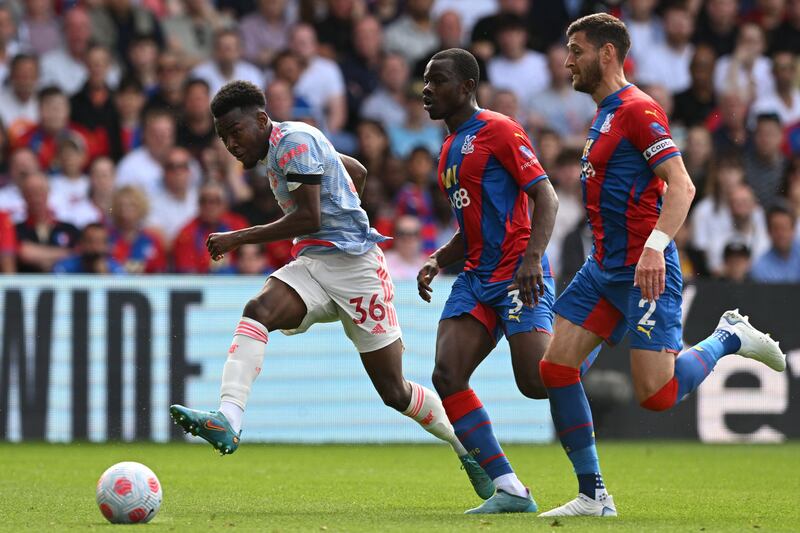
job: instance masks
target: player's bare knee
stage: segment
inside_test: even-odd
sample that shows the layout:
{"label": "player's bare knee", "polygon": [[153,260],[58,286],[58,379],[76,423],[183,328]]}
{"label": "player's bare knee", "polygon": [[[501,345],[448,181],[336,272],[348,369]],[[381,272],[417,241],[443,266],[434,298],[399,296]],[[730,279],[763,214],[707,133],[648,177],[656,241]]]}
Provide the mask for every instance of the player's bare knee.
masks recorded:
{"label": "player's bare knee", "polygon": [[432,382],[436,391],[442,399],[446,397],[466,389],[469,387],[450,370],[446,367],[437,365],[434,369],[432,376]]}
{"label": "player's bare knee", "polygon": [[532,399],[545,399],[548,397],[546,389],[540,379],[527,379],[523,380],[517,380],[517,386],[520,392],[526,397]]}
{"label": "player's bare knee", "polygon": [[402,412],[409,406],[411,393],[409,388],[407,388],[405,380],[401,382],[388,384],[383,384],[379,387],[378,392],[384,404],[389,407]]}
{"label": "player's bare knee", "polygon": [[257,297],[255,297],[250,299],[244,307],[243,316],[250,318],[257,321],[266,327],[271,330],[270,323],[271,325],[273,319],[271,310]]}

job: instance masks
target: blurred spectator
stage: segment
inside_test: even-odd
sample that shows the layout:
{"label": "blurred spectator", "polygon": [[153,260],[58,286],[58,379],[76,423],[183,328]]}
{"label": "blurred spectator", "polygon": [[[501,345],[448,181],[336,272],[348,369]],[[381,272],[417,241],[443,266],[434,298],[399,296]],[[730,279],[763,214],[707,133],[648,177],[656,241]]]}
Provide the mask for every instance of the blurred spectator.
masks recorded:
{"label": "blurred spectator", "polygon": [[[200,163],[203,169],[199,169],[196,161],[190,160],[191,186],[196,187],[201,181],[201,174],[205,181],[215,182],[223,186],[227,191],[229,199],[233,204],[250,199],[252,192],[246,180],[242,164],[232,155],[227,150],[221,139],[215,138],[213,143],[203,151]],[[197,171],[202,170],[202,174]]]}
{"label": "blurred spectator", "polygon": [[460,16],[455,10],[447,10],[438,15],[436,21],[436,32],[438,39],[438,48],[441,50],[452,48],[460,48],[464,46],[463,30]]}
{"label": "blurred spectator", "polygon": [[117,161],[127,154],[141,146],[142,142],[142,113],[145,103],[145,95],[141,84],[136,78],[126,77],[120,83],[119,87],[114,96],[114,106],[116,118],[116,122],[110,133],[110,146],[112,158]]}
{"label": "blurred spectator", "polygon": [[29,128],[18,138],[12,142],[12,150],[23,146],[28,147],[37,153],[40,166],[44,171],[51,171],[56,154],[58,140],[64,136],[77,135],[81,137],[86,147],[90,159],[106,153],[108,148],[107,144],[104,139],[97,140],[86,128],[70,122],[70,104],[66,95],[56,87],[47,87],[39,92],[38,98],[39,104],[39,123]]}
{"label": "blurred spectator", "polygon": [[773,91],[774,85],[770,60],[763,55],[766,49],[765,39],[761,28],[754,24],[743,24],[739,31],[734,51],[728,55],[721,56],[715,65],[714,76],[714,87],[719,92],[738,92],[746,102],[750,102],[758,95],[767,94]]}
{"label": "blurred spectator", "polygon": [[153,231],[145,228],[149,207],[147,196],[140,189],[130,186],[125,186],[116,190],[113,197],[112,208],[113,229],[111,235],[111,243],[112,257],[122,265],[127,273],[132,274],[165,272],[167,264],[166,257],[160,236]]}
{"label": "blurred spectator", "polygon": [[217,31],[214,40],[213,58],[200,64],[192,71],[192,75],[202,79],[208,83],[212,94],[216,94],[225,83],[234,80],[244,80],[253,83],[259,87],[264,87],[264,77],[262,72],[255,66],[241,59],[242,54],[240,37],[238,31],[231,29]]}
{"label": "blurred spectator", "polygon": [[691,225],[693,230],[692,241],[694,247],[701,250],[706,250],[711,246],[711,242],[717,238],[717,228],[727,227],[731,225],[729,209],[727,199],[732,189],[736,186],[744,183],[745,176],[743,164],[737,157],[723,157],[715,160],[710,169],[704,189],[696,189],[704,192],[701,199],[696,204],[691,214]]}
{"label": "blurred spectator", "polygon": [[673,121],[682,123],[687,127],[704,124],[716,107],[716,98],[713,81],[713,74],[716,58],[713,49],[706,45],[699,45],[695,50],[689,68],[691,80],[690,87],[674,96],[675,110],[672,117]]}
{"label": "blurred spectator", "polygon": [[361,117],[381,122],[384,127],[398,126],[404,123],[406,119],[406,111],[405,106],[406,94],[409,77],[409,67],[402,55],[389,53],[382,58],[380,73],[380,85],[365,99],[361,108]]}
{"label": "blurred spectator", "polygon": [[237,249],[236,273],[244,275],[257,275],[264,276],[269,274],[272,270],[267,267],[267,262],[263,246],[258,244],[246,244]]}
{"label": "blurred spectator", "polygon": [[697,249],[692,245],[691,240],[692,231],[691,224],[687,221],[678,230],[674,238],[679,255],[682,275],[685,282],[689,282],[699,277],[705,277],[709,275],[705,260],[705,255],[702,251]]}
{"label": "blurred spectator", "polygon": [[[498,0],[497,10],[479,19],[471,30],[471,43],[480,53],[486,61],[499,50],[499,43],[498,36],[500,28],[508,18],[516,18],[523,22],[527,20],[530,9],[529,0]],[[529,43],[529,37],[526,37],[526,47]]]}
{"label": "blurred spectator", "polygon": [[96,141],[104,145],[103,154],[110,155],[110,137],[118,123],[118,119],[112,96],[113,92],[106,81],[111,64],[111,54],[104,46],[94,45],[87,50],[86,63],[88,74],[86,82],[80,90],[70,98],[70,113],[72,121],[84,127],[92,134]]}
{"label": "blurred spectator", "polygon": [[300,59],[302,71],[293,88],[295,96],[310,104],[316,119],[321,120],[323,129],[333,133],[339,132],[344,126],[347,119],[347,103],[345,93],[345,84],[341,71],[335,61],[319,56],[317,39],[314,29],[306,24],[298,24],[290,32],[290,50]]}
{"label": "blurred spectator", "polygon": [[294,112],[294,98],[291,91],[291,86],[284,80],[280,79],[276,79],[267,86],[265,92],[267,108],[266,109],[268,114],[273,122],[281,122],[293,120]]}
{"label": "blurred spectator", "polygon": [[385,39],[386,50],[403,55],[409,65],[413,65],[418,60],[436,48],[438,42],[438,38],[434,30],[434,24],[430,14],[433,0],[406,0],[406,13],[386,28]]}
{"label": "blurred spectator", "polygon": [[[564,144],[561,137],[553,130],[549,128],[540,129],[536,138],[530,140],[534,145],[540,163],[545,170],[551,168],[556,164],[556,160],[558,156],[562,151]],[[582,150],[584,142],[573,147],[577,148],[579,146]]]}
{"label": "blurred spectator", "polygon": [[637,83],[646,85],[653,84],[661,85],[673,93],[685,90],[691,85],[690,70],[690,64],[695,47],[689,42],[693,34],[693,20],[691,14],[683,5],[674,4],[667,7],[663,13],[664,41],[656,43],[639,55],[636,70],[636,77]]}
{"label": "blurred spectator", "polygon": [[17,29],[14,14],[10,5],[3,3],[0,7],[0,82],[5,81],[8,73],[8,65],[10,60],[23,51],[17,39]]}
{"label": "blurred spectator", "polygon": [[157,63],[157,84],[146,105],[146,109],[157,108],[166,109],[173,112],[177,118],[182,104],[184,84],[187,78],[187,70],[178,56],[171,52],[164,52],[159,57]]}
{"label": "blurred spectator", "polygon": [[745,184],[737,184],[730,190],[727,200],[730,211],[730,218],[724,223],[713,227],[713,237],[704,249],[709,267],[712,272],[718,272],[722,269],[723,252],[726,244],[739,243],[746,245],[754,256],[760,256],[768,248],[768,238],[765,219],[763,210],[757,203],[751,188]]}
{"label": "blurred spectator", "polygon": [[217,7],[221,12],[238,19],[249,13],[253,12],[256,8],[256,0],[214,0]]}
{"label": "blurred spectator", "polygon": [[50,177],[50,191],[51,205],[59,218],[66,220],[65,213],[71,211],[73,207],[88,198],[89,184],[88,176],[83,171],[87,162],[87,153],[86,148],[81,138],[75,135],[71,135],[59,140],[56,162],[57,172]]}
{"label": "blurred spectator", "polygon": [[791,212],[798,221],[796,230],[800,235],[800,205],[800,158],[793,158],[788,165],[783,188],[787,204]]}
{"label": "blurred spectator", "polygon": [[782,23],[774,32],[770,43],[771,52],[779,50],[788,50],[796,54],[800,54],[800,0],[786,0],[785,18]]}
{"label": "blurred spectator", "polygon": [[362,120],[357,127],[357,135],[359,148],[357,158],[368,170],[368,176],[372,176],[379,180],[383,180],[387,171],[388,164],[391,159],[390,144],[386,131],[379,122],[371,120]]}
{"label": "blurred spectator", "polygon": [[753,138],[753,143],[744,154],[745,172],[746,181],[753,189],[760,204],[765,207],[771,206],[777,196],[782,185],[786,166],[786,160],[781,149],[783,135],[780,120],[776,114],[758,115],[756,122],[756,126]]}
{"label": "blurred spectator", "polygon": [[473,42],[478,41],[474,37],[470,38],[478,21],[484,18],[496,14],[498,10],[502,10],[504,5],[510,2],[507,0],[472,0],[468,1],[460,0],[435,0],[431,9],[431,15],[435,18],[439,19],[445,11],[451,11],[459,17],[460,24],[462,27],[462,37]]}
{"label": "blurred spectator", "polygon": [[86,226],[81,233],[76,249],[77,253],[62,260],[54,265],[53,272],[59,274],[123,274],[127,271],[114,259],[109,256],[110,245],[108,228],[98,223],[91,223]]}
{"label": "blurred spectator", "polygon": [[299,56],[290,51],[286,50],[277,54],[274,63],[274,77],[272,82],[281,81],[288,84],[293,96],[293,101],[291,115],[293,120],[302,120],[316,126],[320,126],[322,110],[317,110],[313,109],[312,104],[299,95],[295,91],[295,87],[302,73],[302,65]]}
{"label": "blurred spectator", "polygon": [[631,40],[630,56],[634,61],[638,65],[645,61],[647,55],[657,46],[664,42],[664,29],[662,21],[655,12],[658,2],[657,0],[630,0],[627,5],[622,18],[628,29]]}
{"label": "blurred spectator", "polygon": [[140,35],[131,39],[127,52],[128,71],[129,75],[137,79],[142,86],[146,94],[151,95],[157,90],[159,82],[158,75],[158,65],[159,51],[157,43],[152,36],[146,35]]}
{"label": "blurred spectator", "polygon": [[533,93],[528,101],[524,103],[526,109],[530,111],[528,119],[528,124],[535,129],[546,127],[552,128],[570,144],[582,145],[588,126],[596,113],[596,105],[589,95],[576,91],[572,87],[572,76],[570,71],[564,67],[567,54],[566,46],[558,44],[550,47],[547,52],[547,66],[549,73],[549,86],[543,90]]}
{"label": "blurred spectator", "polygon": [[287,11],[287,0],[258,0],[258,12],[250,13],[242,18],[239,25],[239,30],[242,38],[243,54],[244,59],[262,68],[268,67],[278,51],[285,49],[288,44],[288,38],[290,23]]}
{"label": "blurred spectator", "polygon": [[581,152],[573,149],[565,149],[558,156],[554,164],[548,170],[551,181],[557,192],[559,200],[559,206],[556,216],[556,220],[547,251],[551,261],[555,265],[560,265],[560,259],[564,240],[569,232],[573,230],[580,221],[585,221],[586,216],[582,200],[582,193],[580,177],[581,173]]}
{"label": "blurred spectator", "polygon": [[22,178],[20,189],[26,204],[27,217],[25,221],[16,225],[16,236],[19,244],[17,262],[18,271],[22,273],[41,272],[50,272],[55,263],[67,257],[77,241],[79,233],[75,226],[56,219],[48,204],[49,186],[46,177],[40,173],[31,173]]}
{"label": "blurred spectator", "polygon": [[559,269],[558,283],[560,288],[565,288],[584,264],[591,252],[593,239],[590,227],[586,220],[581,220],[564,238],[560,259],[560,263],[554,266]]}
{"label": "blurred spectator", "polygon": [[383,38],[383,31],[377,19],[371,16],[366,16],[355,23],[354,28],[353,42],[354,52],[340,62],[341,71],[346,82],[347,104],[349,114],[348,125],[352,127],[357,121],[359,112],[365,99],[378,87],[381,66]]}
{"label": "blurred spectator", "polygon": [[771,246],[769,250],[755,261],[751,273],[754,281],[769,283],[800,283],[800,242],[797,238],[796,229],[796,219],[789,207],[782,204],[775,204],[767,211],[767,222]]}
{"label": "blurred spectator", "polygon": [[96,13],[92,24],[95,35],[100,42],[107,43],[111,49],[116,49],[118,57],[125,57],[133,40],[137,38],[148,37],[153,39],[159,49],[163,49],[165,44],[164,38],[161,26],[153,13],[142,6],[134,5],[133,0],[106,0],[104,9]]}
{"label": "blurred spectator", "polygon": [[[708,177],[712,162],[713,146],[710,132],[706,128],[699,126],[688,128],[685,145],[681,150],[685,166],[695,186],[697,191],[705,191]],[[703,197],[702,192],[695,197],[695,203],[700,201]]]}
{"label": "blurred spectator", "polygon": [[167,45],[169,49],[183,56],[189,64],[194,65],[200,63],[211,55],[215,31],[232,26],[233,22],[229,17],[217,11],[212,0],[182,0],[183,12],[167,18],[164,22],[164,31],[167,37]]}
{"label": "blurred spectator", "polygon": [[220,261],[212,261],[205,244],[209,234],[216,232],[224,232],[238,230],[247,227],[247,222],[238,215],[228,212],[223,188],[216,184],[208,183],[201,187],[199,195],[199,207],[198,216],[182,229],[176,239],[173,249],[173,255],[175,271],[181,273],[212,274],[222,274],[235,273],[236,253],[226,254]]}
{"label": "blurred spectator", "polygon": [[716,152],[725,154],[735,152],[740,152],[750,145],[750,140],[747,128],[747,106],[742,96],[735,91],[722,93],[719,97],[719,106],[720,122],[713,134],[714,148]]}
{"label": "blurred spectator", "polygon": [[53,0],[25,0],[24,13],[18,28],[18,33],[27,50],[39,56],[59,47],[61,43],[61,29],[59,21],[53,8]]}
{"label": "blurred spectator", "polygon": [[492,91],[492,96],[488,106],[488,109],[498,112],[518,121],[522,124],[527,123],[522,114],[521,109],[516,95],[513,91],[506,89],[497,89]]}
{"label": "blurred spectator", "polygon": [[36,96],[36,89],[39,78],[39,67],[37,58],[33,55],[19,54],[11,60],[8,82],[0,90],[0,119],[12,138],[22,134],[24,130],[38,122],[39,118],[38,102]]}
{"label": "blurred spectator", "polygon": [[773,43],[773,38],[778,28],[784,20],[785,6],[786,0],[756,0],[754,4],[741,20],[755,23],[761,28],[764,33],[769,44]]}
{"label": "blurred spectator", "polygon": [[132,185],[140,188],[148,194],[153,194],[161,181],[163,174],[162,165],[171,149],[175,145],[176,129],[174,117],[168,110],[151,109],[145,115],[143,122],[143,144],[123,157],[118,166],[116,186]]}
{"label": "blurred spectator", "polygon": [[702,43],[711,46],[718,56],[732,53],[735,47],[738,33],[737,21],[739,4],[738,0],[708,0],[696,26],[694,39],[695,43]]}
{"label": "blurred spectator", "polygon": [[772,69],[774,81],[774,91],[767,94],[759,94],[750,110],[751,118],[762,114],[775,113],[779,118],[782,125],[790,125],[800,120],[800,89],[797,88],[796,83],[798,73],[796,56],[792,53],[787,51],[779,51],[772,55]]}
{"label": "blurred spectator", "polygon": [[[40,62],[41,70],[41,86],[55,85],[70,96],[79,91],[84,84],[88,76],[88,71],[84,61],[91,42],[92,22],[86,10],[80,7],[76,7],[66,12],[63,18],[64,37],[65,41],[64,45],[43,55]],[[120,77],[119,68],[111,67],[108,72],[106,81],[111,88],[116,87]]]}
{"label": "blurred spectator", "polygon": [[406,169],[407,181],[398,192],[394,200],[395,208],[395,218],[404,215],[411,215],[417,218],[420,224],[420,238],[423,251],[428,254],[435,252],[437,248],[436,230],[431,193],[431,185],[436,182],[436,162],[430,152],[422,146],[412,150],[407,160]]}
{"label": "blurred spectator", "polygon": [[101,223],[108,226],[112,205],[115,176],[115,169],[113,161],[107,157],[101,157],[92,162],[89,168],[89,182],[88,197],[81,200],[60,214],[64,221],[81,228],[91,223]]}
{"label": "blurred spectator", "polygon": [[191,153],[194,158],[199,159],[203,151],[211,146],[217,137],[210,108],[211,95],[209,85],[201,79],[187,81],[184,92],[183,110],[177,131],[176,144],[185,148]]}
{"label": "blurred spectator", "polygon": [[0,211],[7,213],[15,224],[26,219],[26,205],[21,193],[20,186],[25,176],[32,173],[39,173],[41,169],[36,154],[29,148],[23,146],[12,152],[9,158],[9,167],[8,171],[9,182],[0,188]]}
{"label": "blurred spectator", "polygon": [[742,283],[750,281],[751,258],[752,254],[750,249],[746,244],[738,242],[732,242],[724,246],[722,268],[718,278],[733,283]]}
{"label": "blurred spectator", "polygon": [[148,225],[161,231],[168,249],[180,230],[197,215],[197,187],[192,187],[190,166],[191,156],[187,149],[180,147],[174,147],[170,151],[164,164],[163,180],[154,194],[150,195],[151,203],[150,216]]}
{"label": "blurred spectator", "polygon": [[403,124],[396,126],[391,126],[387,128],[392,153],[397,157],[406,158],[411,154],[413,148],[422,146],[431,154],[439,152],[443,138],[442,128],[429,118],[423,107],[421,93],[415,93],[410,91],[406,94],[405,103],[406,119]]}
{"label": "blurred spectator", "polygon": [[393,280],[398,281],[404,281],[415,280],[421,266],[428,257],[422,250],[422,241],[420,237],[421,224],[418,218],[412,215],[402,215],[396,221],[392,248],[385,253],[387,266]]}
{"label": "blurred spectator", "polygon": [[534,99],[536,94],[546,89],[550,83],[550,76],[545,55],[526,49],[527,32],[524,20],[511,16],[503,20],[497,30],[497,36],[500,53],[488,61],[487,68],[488,79],[494,87],[508,89],[515,92],[520,102],[528,103]]}
{"label": "blurred spectator", "polygon": [[6,213],[0,210],[0,272],[5,273],[12,273],[16,272],[16,253],[17,249],[16,232],[11,217]]}
{"label": "blurred spectator", "polygon": [[326,16],[315,24],[315,29],[324,55],[335,59],[339,59],[354,52],[353,43],[353,36],[354,20],[363,16],[363,4],[354,0],[327,0],[327,11]]}

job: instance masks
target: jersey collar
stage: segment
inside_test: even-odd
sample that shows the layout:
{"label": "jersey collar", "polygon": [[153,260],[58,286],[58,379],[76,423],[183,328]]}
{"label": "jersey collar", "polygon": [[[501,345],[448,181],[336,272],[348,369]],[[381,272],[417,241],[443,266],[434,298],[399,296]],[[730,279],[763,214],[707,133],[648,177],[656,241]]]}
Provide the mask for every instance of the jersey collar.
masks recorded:
{"label": "jersey collar", "polygon": [[603,99],[598,106],[600,108],[609,105],[613,100],[617,98],[620,93],[633,86],[633,83],[629,83],[624,86],[613,93],[610,94]]}

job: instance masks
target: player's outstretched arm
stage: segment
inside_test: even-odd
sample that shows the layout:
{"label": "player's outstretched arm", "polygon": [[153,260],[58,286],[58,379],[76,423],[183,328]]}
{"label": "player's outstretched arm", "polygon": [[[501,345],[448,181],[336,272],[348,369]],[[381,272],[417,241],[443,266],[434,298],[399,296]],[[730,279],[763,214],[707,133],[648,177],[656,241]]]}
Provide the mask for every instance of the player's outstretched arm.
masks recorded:
{"label": "player's outstretched arm", "polygon": [[221,233],[213,233],[209,236],[206,244],[210,254],[214,260],[218,260],[226,253],[246,244],[257,244],[293,238],[302,235],[316,233],[321,227],[320,200],[320,187],[321,176],[304,176],[288,175],[287,180],[291,183],[301,183],[298,187],[291,191],[292,200],[297,209],[271,223],[252,227],[236,231]]}
{"label": "player's outstretched arm", "polygon": [[419,296],[426,302],[431,302],[430,294],[432,291],[430,284],[434,277],[438,274],[439,270],[452,264],[464,257],[464,244],[463,237],[459,228],[448,242],[431,255],[428,260],[424,263],[417,276]]}
{"label": "player's outstretched arm", "polygon": [[675,235],[685,220],[695,194],[695,188],[683,162],[682,157],[678,155],[670,158],[657,166],[654,171],[657,176],[666,182],[668,186],[663,199],[661,212],[654,229],[647,241],[636,268],[634,285],[640,287],[644,300],[656,300],[665,289],[665,261],[663,252]]}
{"label": "player's outstretched arm", "polygon": [[348,174],[352,180],[356,188],[357,193],[361,198],[367,177],[367,169],[357,159],[340,153],[339,156]]}
{"label": "player's outstretched arm", "polygon": [[539,297],[543,295],[545,290],[543,270],[541,263],[552,233],[558,208],[558,198],[549,180],[543,179],[530,186],[526,192],[534,204],[533,209],[531,235],[522,262],[515,275],[514,282],[509,286],[509,290],[519,289],[522,302],[527,305],[533,305],[538,304]]}

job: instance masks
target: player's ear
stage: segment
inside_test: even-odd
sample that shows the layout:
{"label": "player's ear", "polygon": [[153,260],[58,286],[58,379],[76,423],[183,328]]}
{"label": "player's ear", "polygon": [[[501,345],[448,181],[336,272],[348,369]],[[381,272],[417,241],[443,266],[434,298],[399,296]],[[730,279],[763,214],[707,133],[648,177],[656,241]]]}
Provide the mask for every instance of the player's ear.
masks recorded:
{"label": "player's ear", "polygon": [[477,85],[474,79],[468,79],[463,82],[462,86],[467,94],[474,94],[476,91]]}
{"label": "player's ear", "polygon": [[260,129],[265,130],[269,121],[267,113],[263,110],[258,110],[258,112],[256,116],[256,119],[258,123]]}
{"label": "player's ear", "polygon": [[613,58],[616,57],[616,50],[613,44],[609,43],[605,43],[600,49],[600,53],[601,61],[606,64],[612,61]]}

